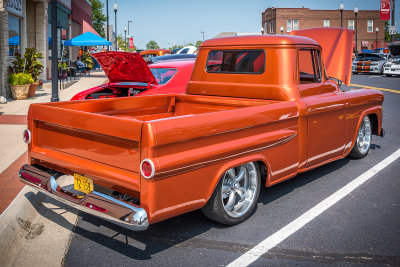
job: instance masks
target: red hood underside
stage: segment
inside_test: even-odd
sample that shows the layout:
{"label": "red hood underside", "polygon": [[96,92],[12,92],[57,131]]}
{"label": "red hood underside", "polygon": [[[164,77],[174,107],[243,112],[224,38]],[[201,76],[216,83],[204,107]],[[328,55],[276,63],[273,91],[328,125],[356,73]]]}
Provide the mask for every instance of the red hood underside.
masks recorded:
{"label": "red hood underside", "polygon": [[109,79],[110,83],[121,82],[141,82],[146,83],[157,84],[156,80],[149,68],[140,54],[136,53],[111,51],[109,52],[104,52],[91,54],[99,63]]}

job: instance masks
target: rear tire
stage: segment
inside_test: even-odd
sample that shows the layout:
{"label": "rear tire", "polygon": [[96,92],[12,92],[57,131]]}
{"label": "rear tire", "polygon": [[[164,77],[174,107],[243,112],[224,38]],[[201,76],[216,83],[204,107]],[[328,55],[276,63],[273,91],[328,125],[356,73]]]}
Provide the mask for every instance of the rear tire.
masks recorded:
{"label": "rear tire", "polygon": [[361,159],[359,158],[364,158],[368,153],[370,148],[372,133],[371,124],[370,120],[368,116],[365,116],[362,121],[358,130],[356,140],[351,151],[349,155],[351,157]]}
{"label": "rear tire", "polygon": [[385,74],[387,78],[388,77],[392,77],[392,74]]}
{"label": "rear tire", "polygon": [[252,214],[256,206],[260,191],[261,181],[258,165],[254,162],[250,162],[230,169],[222,175],[211,197],[207,203],[202,209],[203,214],[210,219],[226,225],[235,225],[241,223],[249,218]]}

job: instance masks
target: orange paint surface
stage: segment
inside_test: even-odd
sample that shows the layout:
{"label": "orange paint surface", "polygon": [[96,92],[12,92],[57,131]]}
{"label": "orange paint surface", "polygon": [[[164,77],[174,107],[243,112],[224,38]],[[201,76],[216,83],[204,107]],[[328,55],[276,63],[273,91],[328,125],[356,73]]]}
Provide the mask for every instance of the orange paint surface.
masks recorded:
{"label": "orange paint surface", "polygon": [[[256,161],[265,165],[267,172],[267,187],[333,160],[347,156],[355,140],[358,127],[364,115],[373,114],[377,120],[373,122],[374,134],[379,134],[381,130],[383,94],[379,91],[362,89],[342,92],[334,80],[327,79],[322,64],[320,80],[309,83],[301,83],[297,57],[299,49],[313,49],[321,52],[321,46],[315,41],[308,38],[296,36],[247,36],[212,39],[202,43],[186,95],[157,95],[126,98],[40,104],[32,104],[29,111],[29,128],[32,133],[32,141],[29,147],[30,164],[42,165],[67,174],[79,173],[93,179],[93,183],[140,198],[140,207],[145,208],[150,224],[205,206],[222,174],[230,168],[249,162]],[[210,50],[265,50],[265,70],[261,73],[210,73],[205,68]],[[140,161],[150,159],[154,164],[155,172],[153,178],[147,179],[140,174]],[[346,68],[342,73],[347,73],[347,66],[344,60],[338,68]]]}

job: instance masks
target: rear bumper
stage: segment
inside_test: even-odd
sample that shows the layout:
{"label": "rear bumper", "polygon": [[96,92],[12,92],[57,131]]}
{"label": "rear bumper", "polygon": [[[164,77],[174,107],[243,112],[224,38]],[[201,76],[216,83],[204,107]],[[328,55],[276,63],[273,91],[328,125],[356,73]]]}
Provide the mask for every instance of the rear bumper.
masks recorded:
{"label": "rear bumper", "polygon": [[136,205],[127,203],[99,192],[93,191],[82,197],[76,195],[61,188],[58,184],[55,178],[56,171],[49,170],[42,170],[34,166],[24,165],[21,169],[19,173],[20,180],[24,183],[35,188],[57,200],[66,204],[74,208],[101,218],[115,224],[131,230],[137,231],[146,230],[148,227],[147,213],[144,209]]}

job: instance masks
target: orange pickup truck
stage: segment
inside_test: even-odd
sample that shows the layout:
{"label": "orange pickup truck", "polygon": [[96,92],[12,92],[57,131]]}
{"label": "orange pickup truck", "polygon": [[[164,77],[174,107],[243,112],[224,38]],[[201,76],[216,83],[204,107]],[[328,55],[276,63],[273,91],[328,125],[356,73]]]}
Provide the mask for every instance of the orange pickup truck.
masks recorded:
{"label": "orange pickup truck", "polygon": [[373,134],[383,136],[382,121],[383,94],[379,91],[364,89],[341,91],[340,83],[349,83],[351,74],[352,30],[326,28],[295,31],[293,36],[270,35],[230,37],[206,40],[201,45],[186,95],[158,95],[127,98],[36,104],[30,106],[28,117],[28,128],[24,133],[24,139],[29,145],[29,164],[22,167],[19,174],[22,181],[69,205],[132,230],[144,230],[151,224],[200,208],[210,219],[229,225],[241,223],[252,215],[262,185],[271,186],[311,169],[349,155],[358,158],[367,156]]}

